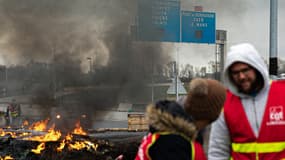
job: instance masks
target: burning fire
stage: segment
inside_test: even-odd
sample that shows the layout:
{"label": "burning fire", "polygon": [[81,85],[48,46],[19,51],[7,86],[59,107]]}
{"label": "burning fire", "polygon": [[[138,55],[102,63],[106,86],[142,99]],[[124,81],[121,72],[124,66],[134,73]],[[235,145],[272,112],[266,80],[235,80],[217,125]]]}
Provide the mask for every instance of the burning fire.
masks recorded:
{"label": "burning fire", "polygon": [[[61,140],[59,146],[55,149],[59,152],[60,152],[64,149],[73,150],[80,150],[85,149],[89,151],[96,151],[98,147],[98,144],[95,144],[90,141],[84,140],[74,140],[73,135],[87,135],[87,132],[83,130],[81,126],[79,120],[75,125],[75,127],[73,131],[69,134],[67,134],[63,139],[60,131],[55,130],[55,125],[53,125],[48,129],[47,125],[49,120],[47,119],[48,120],[39,121],[32,124],[31,126],[27,127],[28,129],[34,131],[38,131],[33,133],[29,132],[22,132],[17,134],[16,132],[8,131],[4,131],[4,130],[0,128],[0,136],[4,136],[8,134],[9,134],[14,138],[22,138],[23,140],[27,140],[40,142],[40,144],[35,148],[30,151],[36,154],[41,154],[41,153],[45,148],[45,142],[56,141],[57,141]],[[9,156],[5,156],[4,159],[0,156],[0,160],[9,160],[12,158],[8,159],[6,159],[10,157]],[[28,122],[24,122],[25,126],[27,126]]]}
{"label": "burning fire", "polygon": [[1,127],[0,130],[0,136],[5,136],[5,133]]}
{"label": "burning fire", "polygon": [[87,148],[85,149],[90,150],[94,149],[92,150],[97,150],[98,145],[96,143],[96,145],[93,143],[89,141],[83,141],[79,142],[81,141],[77,141],[73,144],[69,144],[69,149],[81,150],[82,149]]}
{"label": "burning fire", "polygon": [[29,124],[30,123],[26,120],[25,120],[22,125],[21,127],[24,128],[28,126]]}
{"label": "burning fire", "polygon": [[36,149],[34,149],[30,150],[36,154],[40,154],[43,149],[44,151],[45,147],[45,143],[43,142],[39,144]]}
{"label": "burning fire", "polygon": [[47,119],[42,121],[36,122],[29,127],[30,130],[41,131],[45,131],[46,130],[49,119]]}
{"label": "burning fire", "polygon": [[80,124],[80,121],[78,121],[75,125],[75,129],[73,130],[73,134],[83,135],[87,135],[87,134],[82,128]]}
{"label": "burning fire", "polygon": [[72,142],[72,135],[68,134],[65,138],[60,144],[60,145],[57,149],[57,151],[61,152],[64,148],[67,144],[68,145],[68,149],[71,150],[80,150],[84,149],[91,150],[95,150],[96,152],[98,145],[99,144],[95,144],[89,141],[83,140],[85,141],[78,141]]}
{"label": "burning fire", "polygon": [[0,155],[0,160],[15,160],[10,156],[6,156],[2,158]]}
{"label": "burning fire", "polygon": [[[0,128],[0,136],[10,135],[12,138],[16,138],[17,137],[15,132],[8,131],[4,131],[4,130]],[[1,159],[0,158],[0,160],[1,160]]]}
{"label": "burning fire", "polygon": [[24,138],[24,140],[38,141],[40,142],[55,141],[59,140],[61,136],[61,132],[59,131],[54,130],[54,126],[50,128],[45,135],[39,136],[35,136],[28,138]]}

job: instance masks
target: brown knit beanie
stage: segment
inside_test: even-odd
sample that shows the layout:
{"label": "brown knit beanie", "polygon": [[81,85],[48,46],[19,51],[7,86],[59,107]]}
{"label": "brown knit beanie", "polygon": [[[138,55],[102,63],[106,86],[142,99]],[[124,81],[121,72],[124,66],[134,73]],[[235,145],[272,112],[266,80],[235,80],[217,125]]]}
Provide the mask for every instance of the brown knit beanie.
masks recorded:
{"label": "brown knit beanie", "polygon": [[218,117],[221,111],[224,104],[226,93],[226,89],[219,81],[211,79],[207,79],[197,78],[191,81],[189,86],[189,90],[184,106],[185,104],[185,109],[187,113],[191,115],[194,119],[195,120],[209,120],[210,122],[215,121]]}

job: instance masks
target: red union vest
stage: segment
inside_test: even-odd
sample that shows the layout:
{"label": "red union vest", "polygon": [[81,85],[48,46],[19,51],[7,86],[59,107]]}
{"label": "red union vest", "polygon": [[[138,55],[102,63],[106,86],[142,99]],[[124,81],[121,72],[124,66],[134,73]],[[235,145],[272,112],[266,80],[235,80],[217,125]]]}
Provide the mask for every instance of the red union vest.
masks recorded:
{"label": "red union vest", "polygon": [[[151,158],[149,154],[149,149],[156,141],[159,137],[159,136],[163,135],[172,134],[170,133],[157,133],[153,134],[149,133],[148,135],[144,137],[140,146],[137,153],[135,160],[151,160]],[[206,160],[206,157],[204,153],[203,148],[199,143],[195,142],[188,141],[191,143],[192,155],[188,155],[191,156],[191,160]]]}
{"label": "red union vest", "polygon": [[234,160],[278,160],[285,159],[285,93],[285,81],[273,81],[269,92],[268,98],[259,133],[258,137],[255,136],[253,131],[249,123],[243,108],[240,98],[236,96],[229,92],[227,93],[227,97],[225,103],[224,110],[225,120],[227,124],[231,138],[232,143],[231,148],[231,155]]}

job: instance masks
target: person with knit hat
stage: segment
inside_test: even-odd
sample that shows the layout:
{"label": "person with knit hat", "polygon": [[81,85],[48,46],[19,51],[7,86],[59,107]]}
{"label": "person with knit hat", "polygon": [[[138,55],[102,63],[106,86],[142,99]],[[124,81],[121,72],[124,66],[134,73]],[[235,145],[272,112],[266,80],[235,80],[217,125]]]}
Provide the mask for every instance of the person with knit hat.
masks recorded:
{"label": "person with knit hat", "polygon": [[217,120],[212,124],[211,128],[208,155],[208,160],[224,160],[228,159],[239,160],[278,160],[285,159],[285,116],[285,100],[284,96],[285,84],[285,80],[274,80],[270,82],[267,66],[265,62],[253,45],[248,43],[243,43],[232,46],[227,54],[224,72],[224,82],[228,89],[227,95],[223,111]]}
{"label": "person with knit hat", "polygon": [[207,160],[201,145],[195,142],[195,140],[198,130],[204,127],[216,119],[220,113],[225,99],[226,90],[224,86],[215,80],[196,78],[191,81],[189,86],[190,88],[189,93],[181,106],[177,101],[161,100],[153,104],[149,104],[146,110],[146,114],[149,124],[149,132],[143,139],[139,147],[135,160],[172,160],[176,159],[183,160]]}
{"label": "person with knit hat", "polygon": [[[208,79],[196,78],[190,82],[188,96],[187,94],[186,100],[184,103],[185,111],[193,117],[195,121],[199,121],[199,123],[205,122],[203,123],[208,124],[216,120],[220,113],[224,103],[226,94],[226,90],[225,86],[218,81],[213,79]],[[201,128],[205,128],[203,124]]]}

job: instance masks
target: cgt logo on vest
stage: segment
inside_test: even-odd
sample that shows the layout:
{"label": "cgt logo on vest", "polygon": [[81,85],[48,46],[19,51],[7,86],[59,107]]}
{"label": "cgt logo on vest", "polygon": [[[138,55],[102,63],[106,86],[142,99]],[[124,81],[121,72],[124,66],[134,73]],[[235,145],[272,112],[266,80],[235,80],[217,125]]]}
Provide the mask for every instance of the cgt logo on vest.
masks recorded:
{"label": "cgt logo on vest", "polygon": [[284,117],[283,106],[271,106],[269,109],[269,122],[267,122],[267,125],[285,125]]}

